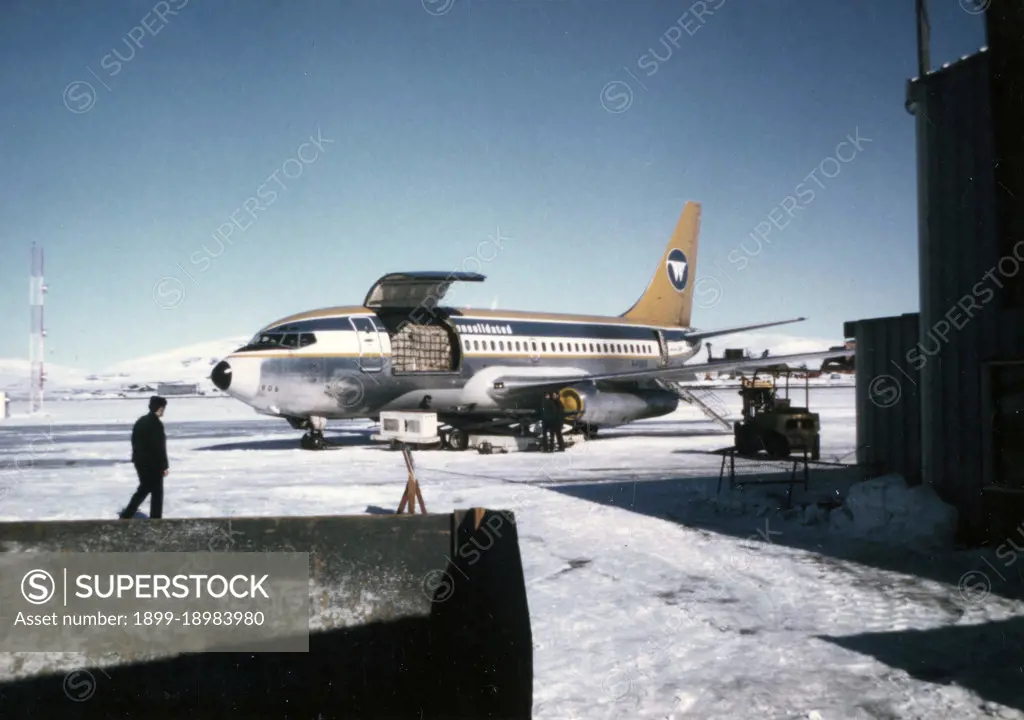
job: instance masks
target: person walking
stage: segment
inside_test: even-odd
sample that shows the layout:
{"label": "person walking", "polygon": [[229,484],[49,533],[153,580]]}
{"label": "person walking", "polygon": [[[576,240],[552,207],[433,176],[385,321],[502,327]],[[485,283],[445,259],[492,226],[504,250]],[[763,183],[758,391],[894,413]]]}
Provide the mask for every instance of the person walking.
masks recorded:
{"label": "person walking", "polygon": [[139,486],[131,498],[128,505],[120,514],[121,519],[132,519],[146,497],[150,495],[150,518],[157,519],[162,518],[163,492],[163,478],[168,474],[169,466],[166,449],[166,434],[161,420],[167,403],[166,399],[159,396],[152,396],[149,401],[149,412],[137,420],[133,428],[131,441],[132,447],[132,462],[135,467],[139,480]]}

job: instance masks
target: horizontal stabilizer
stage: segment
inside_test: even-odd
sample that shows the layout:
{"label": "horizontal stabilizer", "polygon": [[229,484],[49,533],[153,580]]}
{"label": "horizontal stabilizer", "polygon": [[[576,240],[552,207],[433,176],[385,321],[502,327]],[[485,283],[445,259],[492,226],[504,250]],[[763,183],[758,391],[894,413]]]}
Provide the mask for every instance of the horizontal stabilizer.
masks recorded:
{"label": "horizontal stabilizer", "polygon": [[807,318],[801,317],[787,320],[767,322],[758,324],[711,330],[707,331],[696,330],[686,335],[686,339],[691,342],[700,341],[715,337],[739,333],[771,327],[805,321]]}

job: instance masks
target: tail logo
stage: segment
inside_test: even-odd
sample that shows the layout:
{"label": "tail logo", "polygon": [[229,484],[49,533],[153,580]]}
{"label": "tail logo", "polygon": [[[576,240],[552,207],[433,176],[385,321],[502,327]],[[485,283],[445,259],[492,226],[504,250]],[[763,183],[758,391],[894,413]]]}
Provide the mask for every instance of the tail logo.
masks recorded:
{"label": "tail logo", "polygon": [[673,249],[669,254],[666,260],[666,272],[670,282],[676,291],[681,292],[685,290],[687,283],[689,270],[686,255],[680,249]]}

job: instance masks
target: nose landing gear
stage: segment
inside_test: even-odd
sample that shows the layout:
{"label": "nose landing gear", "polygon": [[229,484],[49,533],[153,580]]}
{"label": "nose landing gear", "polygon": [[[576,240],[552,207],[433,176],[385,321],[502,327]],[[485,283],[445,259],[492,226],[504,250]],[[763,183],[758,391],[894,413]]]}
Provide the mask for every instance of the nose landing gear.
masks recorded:
{"label": "nose landing gear", "polygon": [[302,437],[300,441],[300,447],[305,450],[323,450],[326,445],[323,434],[323,431],[326,425],[326,418],[317,416],[307,418],[300,418],[290,417],[286,418],[293,429],[307,429],[308,431]]}

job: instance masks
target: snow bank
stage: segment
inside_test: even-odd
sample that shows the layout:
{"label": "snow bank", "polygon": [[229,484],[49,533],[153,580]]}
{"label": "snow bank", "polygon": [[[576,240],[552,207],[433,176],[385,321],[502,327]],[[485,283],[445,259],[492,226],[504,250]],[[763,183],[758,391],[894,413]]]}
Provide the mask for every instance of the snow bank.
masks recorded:
{"label": "snow bank", "polygon": [[[697,480],[690,486],[696,497],[714,506],[716,514],[752,517],[770,515],[787,523],[816,528],[830,535],[920,551],[952,548],[958,520],[956,509],[942,501],[929,485],[909,487],[901,475],[891,474],[865,481],[853,482],[847,473],[829,472],[811,476],[811,494],[802,493],[798,484],[795,488],[795,497],[792,509],[783,509],[782,485],[761,485],[753,476],[743,477],[737,474],[737,481],[748,480],[746,487],[730,490],[726,481],[718,491],[717,477]],[[842,505],[835,507],[820,499],[842,497]],[[761,472],[778,472],[777,468],[766,467]]]}
{"label": "snow bank", "polygon": [[901,475],[892,474],[858,483],[851,487],[842,506],[829,513],[829,530],[840,535],[918,549],[928,549],[952,546],[957,523],[956,509],[943,502],[929,485],[923,484],[910,489]]}

